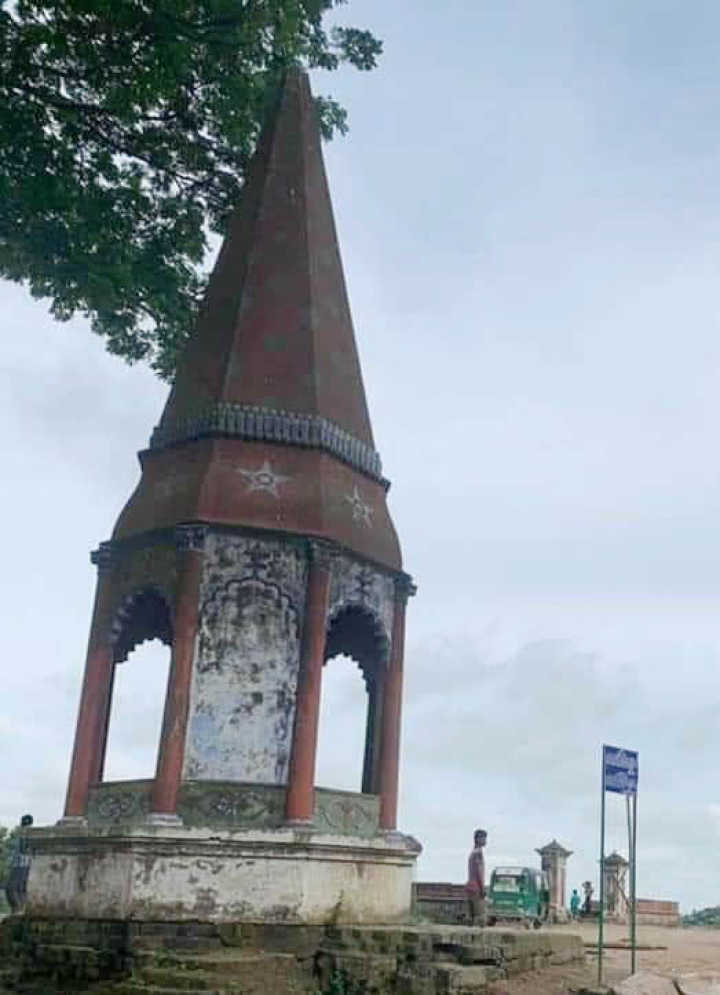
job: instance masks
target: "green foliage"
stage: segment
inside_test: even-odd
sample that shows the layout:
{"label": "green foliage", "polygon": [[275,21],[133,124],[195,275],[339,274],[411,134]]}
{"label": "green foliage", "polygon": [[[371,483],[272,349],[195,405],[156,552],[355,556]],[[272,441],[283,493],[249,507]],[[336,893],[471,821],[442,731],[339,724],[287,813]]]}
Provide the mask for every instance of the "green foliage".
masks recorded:
{"label": "green foliage", "polygon": [[[223,234],[268,105],[289,63],[334,70],[344,61],[364,71],[374,68],[382,46],[368,31],[344,27],[324,28],[324,16],[344,0],[13,0],[0,0],[0,276],[28,284],[33,296],[51,298],[53,315],[63,321],[77,312],[89,316],[94,331],[105,337],[108,349],[130,361],[147,360],[162,377],[171,378],[177,349],[188,333],[205,284],[200,269],[210,232]],[[346,112],[331,98],[317,100],[324,137],[346,130]]]}
{"label": "green foliage", "polygon": [[701,910],[694,910],[691,914],[682,916],[682,926],[699,926],[720,928],[720,906],[705,908]]}
{"label": "green foliage", "polygon": [[364,982],[351,979],[346,971],[341,969],[335,969],[331,975],[328,988],[317,995],[363,995],[367,990],[367,986]]}

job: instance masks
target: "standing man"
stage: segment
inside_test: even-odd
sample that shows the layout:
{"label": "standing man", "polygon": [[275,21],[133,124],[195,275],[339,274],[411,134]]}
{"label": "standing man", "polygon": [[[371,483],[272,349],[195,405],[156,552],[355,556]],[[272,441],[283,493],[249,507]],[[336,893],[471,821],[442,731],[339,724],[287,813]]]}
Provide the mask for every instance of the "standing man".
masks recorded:
{"label": "standing man", "polygon": [[484,860],[483,849],[487,840],[487,831],[478,828],[473,835],[473,848],[468,859],[468,878],[466,888],[470,924],[485,927],[487,922],[484,875]]}
{"label": "standing man", "polygon": [[12,912],[16,913],[22,911],[25,901],[27,882],[30,865],[29,841],[23,831],[29,829],[33,823],[32,815],[22,815],[20,822],[20,829],[12,837],[9,848],[9,874],[6,886],[6,896]]}

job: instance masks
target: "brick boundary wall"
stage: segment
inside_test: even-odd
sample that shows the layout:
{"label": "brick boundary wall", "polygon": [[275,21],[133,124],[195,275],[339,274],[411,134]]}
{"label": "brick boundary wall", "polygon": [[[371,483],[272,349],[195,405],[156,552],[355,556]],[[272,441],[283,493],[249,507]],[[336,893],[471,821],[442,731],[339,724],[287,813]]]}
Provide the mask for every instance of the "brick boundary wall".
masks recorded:
{"label": "brick boundary wall", "polygon": [[672,901],[637,898],[637,923],[644,925],[661,925],[673,927],[679,926],[681,920],[678,903]]}
{"label": "brick boundary wall", "polygon": [[467,915],[467,897],[464,885],[435,882],[414,882],[412,886],[412,908],[415,913],[434,922],[447,924],[460,923],[464,921]]}
{"label": "brick boundary wall", "polygon": [[[413,908],[417,913],[437,922],[452,923],[462,921],[466,910],[466,897],[464,885],[445,882],[414,882],[412,890],[412,898]],[[671,927],[679,926],[681,920],[678,903],[673,901],[637,898],[637,923],[643,925],[659,925]],[[593,902],[594,908],[598,904]]]}

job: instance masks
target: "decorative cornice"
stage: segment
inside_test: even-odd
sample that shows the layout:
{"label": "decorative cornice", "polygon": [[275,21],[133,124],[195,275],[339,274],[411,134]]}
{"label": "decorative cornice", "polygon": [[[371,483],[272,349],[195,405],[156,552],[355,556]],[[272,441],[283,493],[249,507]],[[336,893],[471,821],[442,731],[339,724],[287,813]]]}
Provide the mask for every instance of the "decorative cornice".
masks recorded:
{"label": "decorative cornice", "polygon": [[324,450],[385,485],[380,456],[373,448],[322,416],[227,402],[217,402],[208,405],[192,416],[170,425],[158,425],[151,436],[150,449],[155,450],[181,442],[209,436],[233,437],[251,441],[268,441]]}
{"label": "decorative cornice", "polygon": [[185,552],[203,552],[205,547],[205,543],[208,532],[208,526],[201,524],[183,524],[175,527],[174,536],[177,550]]}
{"label": "decorative cornice", "polygon": [[535,852],[542,856],[549,855],[557,855],[565,857],[569,857],[573,852],[566,849],[554,838],[551,842],[540,848],[536,848]]}
{"label": "decorative cornice", "polygon": [[92,562],[97,563],[96,558],[102,556],[105,561],[111,560],[113,564],[132,552],[159,546],[177,547],[176,529],[206,529],[206,534],[233,535],[263,539],[274,538],[304,551],[309,558],[308,543],[328,543],[337,550],[337,555],[341,555],[393,580],[394,584],[408,585],[407,598],[416,593],[416,587],[409,575],[358,553],[352,548],[334,540],[305,536],[278,529],[214,522],[161,527],[121,538],[101,542],[98,549],[91,553]]}
{"label": "decorative cornice", "polygon": [[90,553],[90,559],[92,564],[99,568],[97,570],[106,570],[112,567],[113,563],[113,545],[112,541],[104,541],[99,544],[98,548]]}
{"label": "decorative cornice", "polygon": [[417,587],[409,574],[402,573],[394,578],[395,599],[403,603],[407,603],[408,599],[417,593]]}

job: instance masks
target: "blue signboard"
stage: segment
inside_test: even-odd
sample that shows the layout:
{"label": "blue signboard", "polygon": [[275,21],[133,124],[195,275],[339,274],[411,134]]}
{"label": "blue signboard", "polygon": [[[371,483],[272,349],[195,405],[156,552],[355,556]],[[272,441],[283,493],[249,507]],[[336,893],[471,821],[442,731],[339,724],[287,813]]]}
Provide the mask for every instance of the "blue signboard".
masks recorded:
{"label": "blue signboard", "polygon": [[628,795],[635,795],[637,791],[639,766],[637,752],[611,746],[603,745],[603,756],[604,784],[605,790]]}

